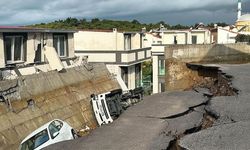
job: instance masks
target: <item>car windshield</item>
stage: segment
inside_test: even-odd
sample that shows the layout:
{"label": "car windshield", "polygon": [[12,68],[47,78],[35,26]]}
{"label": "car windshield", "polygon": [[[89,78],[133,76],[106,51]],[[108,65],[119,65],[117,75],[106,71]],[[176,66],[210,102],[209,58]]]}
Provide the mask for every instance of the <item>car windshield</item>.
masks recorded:
{"label": "car windshield", "polygon": [[46,129],[42,131],[37,134],[24,142],[21,146],[21,150],[32,150],[38,147],[43,144],[49,140],[49,138],[48,134],[47,129]]}

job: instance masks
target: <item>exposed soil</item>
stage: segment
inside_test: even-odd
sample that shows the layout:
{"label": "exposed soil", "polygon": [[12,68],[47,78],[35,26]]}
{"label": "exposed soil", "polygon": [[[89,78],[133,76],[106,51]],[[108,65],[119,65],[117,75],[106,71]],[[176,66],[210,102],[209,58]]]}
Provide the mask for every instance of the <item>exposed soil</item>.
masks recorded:
{"label": "exposed soil", "polygon": [[[204,105],[208,105],[210,100],[212,97],[221,96],[231,96],[236,95],[238,94],[238,90],[232,87],[232,86],[231,82],[233,77],[225,74],[221,72],[218,68],[219,67],[207,67],[199,65],[195,65],[187,64],[187,67],[193,71],[197,71],[199,76],[199,80],[194,81],[194,83],[192,87],[184,90],[193,90],[197,92],[199,92],[200,91],[196,89],[208,89],[206,90],[210,92],[204,93],[203,93],[208,99],[207,103],[204,103]],[[209,114],[204,110],[203,118],[202,121],[199,126],[194,127],[186,130],[183,134],[175,135],[176,138],[170,142],[168,148],[167,146],[167,150],[184,150],[186,149],[179,146],[179,139],[189,134],[192,134],[208,128],[212,127],[215,120],[218,119],[215,115],[214,117],[213,114]]]}

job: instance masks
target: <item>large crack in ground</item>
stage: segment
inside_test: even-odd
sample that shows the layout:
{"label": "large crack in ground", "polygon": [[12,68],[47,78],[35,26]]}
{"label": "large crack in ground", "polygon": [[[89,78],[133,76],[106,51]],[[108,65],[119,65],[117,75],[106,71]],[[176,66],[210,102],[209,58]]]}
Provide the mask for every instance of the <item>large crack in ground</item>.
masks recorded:
{"label": "large crack in ground", "polygon": [[[165,117],[159,118],[162,119],[172,119],[185,116],[195,111],[195,108],[202,106],[206,106],[210,104],[210,100],[214,97],[219,96],[234,96],[238,95],[239,90],[233,87],[232,86],[232,82],[231,82],[233,77],[224,73],[220,71],[218,67],[210,66],[206,66],[190,64],[187,64],[187,67],[193,70],[199,71],[198,72],[199,76],[201,76],[203,80],[199,82],[194,84],[191,89],[184,89],[187,90],[192,90],[198,93],[201,93],[207,100],[205,102],[195,106],[190,107],[187,111],[173,115]],[[170,141],[166,150],[186,150],[186,149],[180,146],[179,143],[180,138],[181,138],[187,135],[192,134],[211,127],[213,126],[215,120],[219,119],[219,114],[218,114],[212,110],[206,109],[206,107],[204,107],[203,114],[203,118],[200,124],[191,128],[187,129],[182,133],[180,134],[174,135],[174,140]]]}

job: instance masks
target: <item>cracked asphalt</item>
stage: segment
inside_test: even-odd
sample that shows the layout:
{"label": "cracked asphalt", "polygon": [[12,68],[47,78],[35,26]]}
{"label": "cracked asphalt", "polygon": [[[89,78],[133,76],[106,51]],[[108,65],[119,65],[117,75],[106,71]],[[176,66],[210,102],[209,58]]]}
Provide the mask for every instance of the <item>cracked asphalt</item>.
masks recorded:
{"label": "cracked asphalt", "polygon": [[[231,85],[239,91],[237,96],[226,96],[214,97],[209,100],[200,93],[192,91],[168,92],[145,97],[143,101],[125,111],[120,117],[111,124],[100,127],[93,131],[87,136],[70,141],[66,141],[52,145],[46,148],[48,150],[54,150],[69,149],[80,150],[84,149],[91,150],[97,150],[101,149],[108,150],[150,150],[167,149],[169,142],[175,139],[175,136],[183,133],[187,130],[200,125],[202,121],[205,110],[220,117],[214,122],[212,127],[190,134],[186,135],[179,140],[179,145],[183,148],[190,150],[223,150],[250,149],[249,138],[250,140],[250,93],[250,69],[250,64],[244,64],[242,65],[220,65],[220,70],[228,75],[233,76]],[[199,90],[206,93],[207,91],[203,90]]]}
{"label": "cracked asphalt", "polygon": [[200,94],[195,92],[189,91],[184,92],[177,92],[157,94],[151,96],[145,97],[143,101],[132,107],[131,107],[126,111],[116,120],[112,124],[106,125],[96,129],[92,132],[88,136],[79,138],[75,140],[62,142],[48,147],[47,150],[75,149],[76,150],[89,149],[102,150],[100,149],[113,150],[136,150],[159,149],[166,149],[170,141],[174,139],[174,135],[178,132],[180,133],[185,131],[186,128],[190,128],[200,123],[203,117],[203,112],[199,112],[199,108],[194,108],[198,110],[192,113],[186,114],[181,117],[170,119],[160,119],[162,118],[178,114],[187,111],[191,107],[204,103],[207,100]]}
{"label": "cracked asphalt", "polygon": [[250,98],[249,100],[250,94],[250,75],[249,77],[250,71],[250,64],[239,64],[235,65],[220,65],[220,70],[228,75],[232,76],[232,87],[233,87],[239,90],[238,95],[234,96],[225,96],[215,97],[210,100],[210,104],[206,106],[205,110],[211,111],[211,113],[216,114],[220,117],[214,122],[213,127],[201,131],[193,134],[188,135],[184,137],[180,140],[180,146],[187,149],[194,150],[243,150],[250,149],[250,145],[249,141],[250,137]]}

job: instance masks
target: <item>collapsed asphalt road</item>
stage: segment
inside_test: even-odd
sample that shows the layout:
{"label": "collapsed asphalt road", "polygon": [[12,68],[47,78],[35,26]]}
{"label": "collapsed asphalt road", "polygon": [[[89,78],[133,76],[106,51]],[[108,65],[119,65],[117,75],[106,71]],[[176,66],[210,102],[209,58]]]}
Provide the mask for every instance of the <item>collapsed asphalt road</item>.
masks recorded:
{"label": "collapsed asphalt road", "polygon": [[[191,91],[164,93],[145,97],[143,101],[127,110],[116,120],[111,124],[99,128],[95,130],[86,137],[82,137],[72,141],[67,141],[49,146],[46,150],[77,149],[75,150],[90,149],[126,150],[130,149],[135,150],[160,149],[203,149],[207,150],[220,149],[250,149],[249,139],[250,125],[250,105],[249,94],[250,90],[249,73],[250,63],[245,65],[223,65],[221,70],[227,74],[233,76],[231,85],[239,91],[238,95],[232,96],[222,96],[210,98],[203,95],[208,91]],[[215,118],[210,119],[206,116],[212,115]]]}
{"label": "collapsed asphalt road", "polygon": [[225,96],[215,97],[211,99],[210,104],[205,107],[206,110],[211,112],[217,115],[218,119],[216,120],[211,128],[192,134],[186,136],[181,139],[179,144],[182,148],[194,150],[201,150],[199,149],[208,150],[222,149],[229,150],[234,150],[239,149],[241,150],[250,149],[250,145],[249,141],[250,135],[250,98],[249,100],[250,94],[250,75],[250,64],[241,64],[239,65],[221,65],[220,68],[221,71],[226,74],[232,76],[231,86],[238,90],[238,94],[234,96]]}
{"label": "collapsed asphalt road", "polygon": [[166,149],[170,141],[174,139],[175,132],[183,132],[186,128],[190,128],[199,124],[203,117],[203,112],[199,112],[199,109],[204,109],[198,107],[193,109],[198,109],[192,113],[188,114],[184,114],[183,118],[181,117],[174,118],[170,121],[164,118],[185,112],[191,107],[199,105],[205,102],[206,100],[202,95],[191,91],[185,92],[179,92],[167,93],[159,94],[147,97],[140,103],[130,108],[126,111],[116,120],[111,124],[101,127],[95,130],[87,136],[71,141],[67,141],[53,145],[47,148],[52,150],[71,149],[93,149],[122,150],[122,149],[126,150],[131,149],[135,150],[150,149]]}

